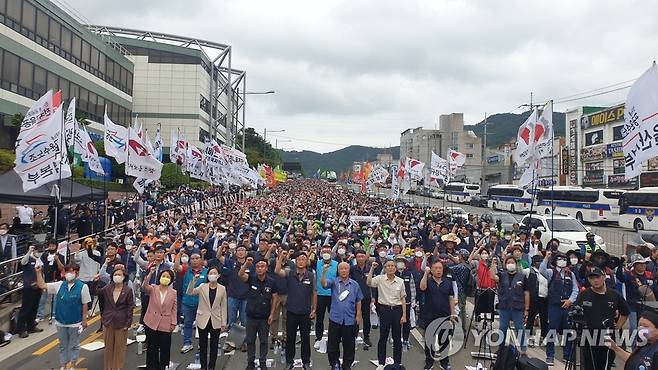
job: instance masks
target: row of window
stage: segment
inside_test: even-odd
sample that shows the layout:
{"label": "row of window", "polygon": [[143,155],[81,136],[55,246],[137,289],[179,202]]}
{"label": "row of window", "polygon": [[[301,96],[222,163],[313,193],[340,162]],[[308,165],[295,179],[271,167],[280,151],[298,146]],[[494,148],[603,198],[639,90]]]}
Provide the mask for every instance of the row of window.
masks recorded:
{"label": "row of window", "polygon": [[[585,146],[589,146],[601,144],[604,142],[604,129],[593,131],[585,134]],[[613,127],[613,136],[612,141],[619,141],[623,139],[622,128],[623,130],[623,125]]]}
{"label": "row of window", "polygon": [[77,110],[86,114],[89,119],[102,123],[105,108],[107,104],[108,114],[112,120],[118,123],[129,123],[131,115],[130,109],[119,105],[69,81],[43,68],[0,48],[0,88],[26,97],[33,100],[37,100],[49,89],[62,91],[62,98],[67,100],[73,97],[77,98],[76,106]]}
{"label": "row of window", "polygon": [[97,77],[132,96],[133,84],[133,74],[78,35],[77,31],[62,24],[26,0],[0,0],[0,22],[12,29]]}

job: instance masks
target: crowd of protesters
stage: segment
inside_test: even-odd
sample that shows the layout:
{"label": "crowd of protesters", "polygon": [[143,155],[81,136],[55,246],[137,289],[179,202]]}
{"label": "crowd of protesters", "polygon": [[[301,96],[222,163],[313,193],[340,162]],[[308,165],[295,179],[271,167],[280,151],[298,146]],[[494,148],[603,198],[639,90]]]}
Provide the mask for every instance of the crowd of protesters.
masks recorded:
{"label": "crowd of protesters", "polygon": [[[498,312],[498,326],[506,336],[510,323],[518,333],[519,350],[522,356],[535,341],[572,327],[569,313],[573,306],[582,307],[588,329],[621,329],[628,319],[631,328],[640,328],[648,341],[628,353],[614,344],[587,346],[581,350],[583,363],[587,369],[602,369],[613,364],[615,353],[629,364],[644,364],[658,357],[658,315],[646,309],[644,303],[655,299],[658,289],[654,281],[658,268],[658,251],[652,244],[641,245],[629,259],[610,256],[595,243],[592,234],[579,251],[560,252],[558,238],[542,246],[540,231],[531,232],[518,225],[507,231],[499,224],[452,217],[446,209],[413,206],[352,192],[318,180],[288,181],[258,196],[226,199],[209,208],[179,206],[222,196],[222,192],[182,191],[165,193],[147,204],[142,216],[128,204],[116,217],[126,223],[114,232],[86,238],[79,244],[64,245],[52,239],[42,253],[32,246],[22,260],[24,281],[23,304],[17,332],[22,338],[41,329],[36,324],[45,318],[45,307],[50,301],[58,330],[60,362],[64,369],[78,359],[79,337],[98,301],[105,339],[105,369],[125,369],[125,342],[131,327],[147,336],[147,369],[164,369],[171,361],[172,332],[183,334],[182,354],[194,350],[194,326],[199,332],[198,346],[201,369],[215,368],[219,334],[238,324],[246,328],[246,342],[231,344],[247,352],[247,369],[265,369],[268,351],[274,347],[283,351],[287,369],[293,368],[298,334],[303,368],[311,368],[311,348],[320,349],[327,327],[326,352],[331,369],[349,369],[354,361],[358,336],[362,339],[361,349],[370,351],[372,329],[378,327],[377,362],[384,369],[391,338],[393,369],[403,364],[403,353],[411,350],[410,331],[415,326],[424,331],[434,321],[445,319],[466,329],[470,317],[480,329],[494,321],[494,312]],[[570,347],[546,344],[546,362],[551,366],[559,349],[565,361],[576,361]],[[425,369],[432,369],[437,357],[430,345],[425,348]],[[440,366],[450,369],[450,357],[440,357]],[[133,310],[140,306],[140,318],[133,323]],[[466,298],[474,297],[474,307]]]}

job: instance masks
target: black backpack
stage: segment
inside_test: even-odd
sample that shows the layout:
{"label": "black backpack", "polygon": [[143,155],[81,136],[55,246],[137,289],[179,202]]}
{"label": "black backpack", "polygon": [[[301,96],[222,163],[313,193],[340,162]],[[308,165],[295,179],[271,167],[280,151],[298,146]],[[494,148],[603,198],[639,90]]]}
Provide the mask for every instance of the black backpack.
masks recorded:
{"label": "black backpack", "polygon": [[519,353],[514,345],[501,345],[498,349],[496,353],[496,360],[491,370],[505,370],[516,369],[517,364],[519,356]]}

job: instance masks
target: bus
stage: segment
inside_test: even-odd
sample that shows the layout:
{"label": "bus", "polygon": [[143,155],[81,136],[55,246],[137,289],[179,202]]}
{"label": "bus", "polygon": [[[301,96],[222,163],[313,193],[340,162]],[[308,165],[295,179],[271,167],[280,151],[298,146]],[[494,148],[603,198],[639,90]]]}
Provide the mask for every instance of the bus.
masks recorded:
{"label": "bus", "polygon": [[620,211],[619,220],[619,226],[627,228],[632,228],[636,230],[651,230],[658,231],[658,196],[658,187],[649,187],[636,190],[628,191],[623,194],[619,200]]}
{"label": "bus", "polygon": [[575,218],[581,222],[618,222],[619,218],[619,199],[625,191],[621,190],[603,189],[584,188],[572,186],[555,186],[553,189],[549,188],[542,188],[538,189],[537,198],[537,213],[542,214],[550,214],[552,205],[554,213],[559,214],[568,215]]}
{"label": "bus", "polygon": [[530,211],[533,198],[531,193],[526,189],[521,189],[514,185],[501,184],[493,186],[488,189],[488,207],[492,209],[508,211],[512,213],[519,212],[525,212]]}
{"label": "bus", "polygon": [[480,195],[480,186],[476,184],[469,184],[457,182],[451,182],[444,186],[445,199],[449,201],[463,203],[468,204],[470,201],[472,196]]}

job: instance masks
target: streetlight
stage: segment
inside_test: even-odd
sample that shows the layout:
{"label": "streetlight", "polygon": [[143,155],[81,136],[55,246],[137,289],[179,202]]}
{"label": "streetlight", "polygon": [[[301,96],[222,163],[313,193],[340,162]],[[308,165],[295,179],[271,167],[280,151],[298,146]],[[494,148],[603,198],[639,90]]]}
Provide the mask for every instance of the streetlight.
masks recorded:
{"label": "streetlight", "polygon": [[[246,120],[245,116],[246,108],[246,95],[268,95],[273,94],[276,92],[273,90],[267,90],[269,91],[257,92],[259,91],[254,92],[250,92],[244,91],[242,93],[243,102],[242,121],[242,150],[245,151],[245,138]],[[246,86],[246,81],[245,80],[244,85],[242,86]]]}
{"label": "streetlight", "polygon": [[278,147],[278,143],[280,142],[283,143],[292,142],[292,140],[280,140],[277,138],[275,138],[275,149],[279,148]]}
{"label": "streetlight", "polygon": [[[266,157],[266,145],[267,143],[266,138],[267,132],[267,128],[264,128],[263,143],[263,160],[265,163]],[[285,129],[281,129],[283,130],[271,130],[270,133],[278,133],[285,132]],[[243,137],[244,139],[244,134]]]}

